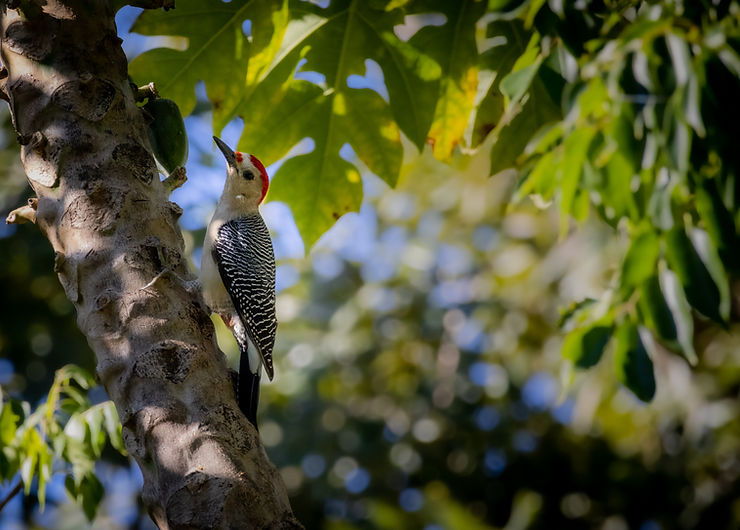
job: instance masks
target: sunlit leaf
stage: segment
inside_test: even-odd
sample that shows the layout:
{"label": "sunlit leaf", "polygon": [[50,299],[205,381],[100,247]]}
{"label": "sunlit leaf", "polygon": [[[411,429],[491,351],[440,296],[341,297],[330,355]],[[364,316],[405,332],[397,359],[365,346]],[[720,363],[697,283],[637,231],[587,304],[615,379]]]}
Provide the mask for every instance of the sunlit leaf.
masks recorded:
{"label": "sunlit leaf", "polygon": [[665,296],[666,303],[670,309],[677,332],[677,339],[683,353],[690,364],[695,365],[698,361],[693,342],[694,323],[690,305],[687,300],[679,279],[675,273],[666,267],[664,263],[661,263],[659,275],[661,290]]}
{"label": "sunlit leaf", "polygon": [[567,228],[567,216],[573,213],[573,206],[575,197],[579,186],[582,173],[582,169],[589,146],[595,133],[594,129],[587,127],[577,129],[568,136],[565,140],[565,150],[564,154],[565,160],[560,183],[560,190],[561,210],[563,214],[561,218],[560,231],[561,235],[565,235]]}
{"label": "sunlit leaf", "polygon": [[[284,17],[274,17],[270,14],[284,10],[283,2],[268,0],[236,0],[226,3],[220,0],[178,0],[177,9],[171,12],[150,9],[143,12],[133,25],[132,31],[144,35],[169,35],[187,38],[187,47],[184,51],[168,48],[158,48],[148,51],[134,59],[129,66],[129,74],[140,85],[153,81],[162,96],[172,99],[177,103],[183,115],[188,115],[195,106],[195,84],[204,80],[208,96],[214,106],[214,122],[223,124],[232,113],[245,92],[250,54],[257,54],[271,47],[273,33],[281,35],[285,27],[274,27],[274,23],[286,22]],[[251,41],[242,29],[245,20],[251,20]],[[260,57],[258,68],[273,58]]]}
{"label": "sunlit leaf", "polygon": [[[342,214],[359,209],[362,195],[362,187],[358,168],[340,156],[340,151],[347,142],[359,159],[372,171],[393,186],[398,177],[402,154],[399,130],[389,106],[375,90],[364,88],[350,88],[346,79],[351,75],[363,75],[365,71],[364,55],[359,51],[367,44],[379,51],[376,56],[399,67],[399,50],[388,47],[387,36],[379,34],[372,21],[374,16],[393,17],[397,15],[373,12],[369,6],[350,1],[334,3],[327,11],[313,9],[296,28],[288,32],[294,45],[281,52],[280,61],[274,65],[248,99],[242,102],[239,113],[247,117],[240,142],[241,149],[256,155],[268,165],[283,156],[302,138],[311,138],[314,143],[313,151],[287,161],[273,177],[269,199],[283,201],[290,206],[300,232],[307,246],[312,245]],[[308,81],[292,78],[293,71],[301,59],[307,60],[302,69],[323,74],[328,90]]]}
{"label": "sunlit leaf", "polygon": [[639,232],[633,239],[622,265],[621,286],[628,288],[632,288],[637,286],[655,273],[657,261],[660,250],[660,241],[658,235],[652,230],[648,228]]}
{"label": "sunlit leaf", "polygon": [[461,142],[473,108],[477,90],[478,58],[475,35],[475,25],[486,8],[485,2],[472,0],[462,0],[455,2],[439,0],[433,3],[435,8],[445,15],[448,21],[442,26],[424,28],[408,41],[420,50],[424,50],[441,65],[443,71],[439,86],[439,94],[431,126],[428,135],[434,143],[434,155],[445,161],[450,157],[455,146]]}

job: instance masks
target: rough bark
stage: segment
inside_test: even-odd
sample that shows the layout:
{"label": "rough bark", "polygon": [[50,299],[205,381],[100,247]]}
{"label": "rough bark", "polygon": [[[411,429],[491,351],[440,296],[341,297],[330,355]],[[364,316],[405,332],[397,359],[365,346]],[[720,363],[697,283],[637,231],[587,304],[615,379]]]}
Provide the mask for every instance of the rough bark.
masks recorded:
{"label": "rough bark", "polygon": [[[6,0],[0,14],[1,96],[9,102],[27,176],[38,197],[35,220],[55,249],[55,269],[69,299],[76,305],[78,323],[97,357],[97,373],[119,412],[126,449],[138,462],[144,477],[143,497],[156,524],[161,528],[301,528],[292,514],[285,488],[275,467],[269,462],[258,435],[237,407],[222,353],[216,347],[213,328],[198,290],[188,288],[173,275],[165,275],[150,287],[143,289],[159,272],[169,268],[182,278],[190,278],[177,221],[181,208],[169,201],[151,155],[143,117],[135,102],[127,77],[127,63],[115,30],[112,7],[103,0]],[[171,4],[167,0],[142,2],[151,7]]]}

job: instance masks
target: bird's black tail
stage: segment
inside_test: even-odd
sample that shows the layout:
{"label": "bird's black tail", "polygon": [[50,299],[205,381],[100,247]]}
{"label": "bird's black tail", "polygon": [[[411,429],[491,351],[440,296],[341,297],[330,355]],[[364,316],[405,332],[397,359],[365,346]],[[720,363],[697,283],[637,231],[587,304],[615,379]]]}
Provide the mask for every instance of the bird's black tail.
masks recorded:
{"label": "bird's black tail", "polygon": [[236,395],[239,407],[243,413],[253,426],[258,430],[257,419],[257,412],[259,397],[261,367],[256,374],[252,373],[249,366],[248,348],[250,347],[249,341],[244,330],[243,326],[236,326],[233,331],[240,351],[239,373],[237,377],[236,391]]}
{"label": "bird's black tail", "polygon": [[243,413],[256,429],[258,429],[257,420],[257,412],[259,399],[260,383],[260,373],[255,374],[250,371],[246,348],[241,351],[237,391],[237,397],[239,406]]}

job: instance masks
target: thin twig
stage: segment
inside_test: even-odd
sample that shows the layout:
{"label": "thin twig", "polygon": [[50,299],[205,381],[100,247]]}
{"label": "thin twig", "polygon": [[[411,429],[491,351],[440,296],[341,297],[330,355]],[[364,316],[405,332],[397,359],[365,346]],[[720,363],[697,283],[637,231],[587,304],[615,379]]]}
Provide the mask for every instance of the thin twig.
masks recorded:
{"label": "thin twig", "polygon": [[2,502],[0,502],[0,512],[10,500],[21,491],[23,483],[22,481],[19,481]]}

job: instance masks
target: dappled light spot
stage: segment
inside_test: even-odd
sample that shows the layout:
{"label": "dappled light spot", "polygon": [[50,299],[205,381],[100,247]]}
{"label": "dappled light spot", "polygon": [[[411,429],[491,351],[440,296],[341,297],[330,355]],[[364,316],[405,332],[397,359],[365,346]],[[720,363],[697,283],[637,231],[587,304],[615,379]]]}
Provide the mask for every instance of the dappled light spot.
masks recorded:
{"label": "dappled light spot", "polygon": [[398,468],[407,473],[411,473],[417,470],[422,465],[422,460],[418,452],[411,446],[405,443],[397,443],[392,446],[389,454],[391,462]]}
{"label": "dappled light spot", "polygon": [[424,503],[424,495],[417,489],[413,488],[409,488],[402,491],[399,496],[399,503],[402,508],[403,509],[408,512],[415,512],[421,509]]}
{"label": "dappled light spot", "polygon": [[13,364],[9,359],[0,359],[0,384],[7,385],[13,379],[14,373],[14,368]]}
{"label": "dappled light spot", "polygon": [[574,492],[566,495],[561,499],[560,506],[561,512],[567,517],[573,519],[583,517],[588,514],[592,503],[586,494],[579,492]]}
{"label": "dappled light spot", "polygon": [[250,40],[251,42],[252,34],[252,22],[250,19],[246,19],[242,24],[242,30],[245,36],[247,36]]}
{"label": "dappled light spot", "polygon": [[575,402],[572,398],[568,398],[560,404],[554,407],[551,412],[553,418],[560,423],[567,425],[572,423],[575,407]]}
{"label": "dappled light spot", "polygon": [[299,274],[297,270],[294,266],[286,264],[277,266],[276,270],[275,287],[277,293],[294,285],[299,281]]}
{"label": "dappled light spot", "polygon": [[440,433],[440,428],[438,424],[435,420],[428,418],[424,418],[415,423],[412,430],[414,437],[418,440],[424,443],[430,443],[437,439]]}
{"label": "dappled light spot", "polygon": [[346,100],[343,94],[338,92],[339,93],[335,93],[332,102],[332,110],[334,114],[341,116],[346,115],[347,111],[347,107]]}
{"label": "dappled light spot", "polygon": [[260,425],[260,433],[262,441],[266,447],[274,447],[281,443],[283,439],[283,430],[280,425],[273,421],[263,421]]}
{"label": "dappled light spot", "polygon": [[351,493],[357,494],[362,492],[370,485],[370,474],[364,468],[357,468],[348,473],[345,478],[345,488]]}
{"label": "dappled light spot", "polygon": [[484,388],[487,395],[491,397],[501,397],[507,392],[509,385],[509,380],[508,375],[505,369],[499,365],[485,362],[476,362],[471,365],[468,371],[468,376],[473,383]]}
{"label": "dappled light spot", "polygon": [[486,431],[491,431],[501,422],[501,416],[495,408],[488,406],[478,408],[474,413],[474,420],[479,429]]}
{"label": "dappled light spot", "polygon": [[359,467],[357,462],[354,458],[347,456],[339,457],[333,466],[332,465],[331,475],[340,480],[339,485],[343,485],[344,481],[348,475]]}
{"label": "dappled light spot", "polygon": [[332,432],[337,432],[343,427],[346,421],[346,415],[340,409],[333,407],[328,409],[322,414],[321,423],[325,430]]}
{"label": "dappled light spot", "polygon": [[303,457],[301,464],[302,469],[305,475],[310,478],[316,478],[323,474],[326,468],[326,462],[323,456],[318,454],[310,453]]}
{"label": "dappled light spot", "polygon": [[490,251],[496,248],[501,238],[498,231],[492,227],[487,225],[476,226],[473,232],[473,243],[478,250],[483,251]]}
{"label": "dappled light spot", "polygon": [[464,449],[456,449],[448,454],[446,461],[447,467],[453,472],[459,474],[465,474],[469,469],[471,462],[470,455]]}
{"label": "dappled light spot", "polygon": [[351,168],[347,168],[346,172],[345,173],[346,179],[351,183],[359,183],[361,180],[361,176],[359,172],[353,167]]}
{"label": "dappled light spot", "polygon": [[531,432],[523,430],[515,432],[512,438],[512,444],[515,450],[524,453],[529,453],[534,451],[537,446],[537,439]]}
{"label": "dappled light spot", "polygon": [[387,428],[395,435],[399,437],[403,436],[408,432],[410,425],[410,420],[406,412],[401,409],[394,411],[386,421]]}
{"label": "dappled light spot", "polygon": [[394,191],[385,194],[378,206],[378,212],[385,220],[392,221],[403,221],[411,219],[416,214],[418,201],[413,194],[398,191]]}
{"label": "dappled light spot", "polygon": [[439,282],[432,290],[429,296],[432,303],[437,306],[442,308],[458,306],[466,303],[472,300],[474,296],[471,280],[466,279],[450,280]]}
{"label": "dappled light spot", "polygon": [[288,491],[295,491],[299,489],[302,484],[303,480],[303,474],[300,468],[296,466],[288,466],[280,469],[280,474],[283,480]]}
{"label": "dappled light spot", "polygon": [[483,466],[485,474],[490,477],[494,477],[500,475],[504,470],[506,468],[507,462],[506,454],[501,449],[487,449],[484,456]]}
{"label": "dappled light spot", "polygon": [[533,264],[537,257],[529,246],[523,245],[510,246],[510,247],[498,254],[494,260],[493,267],[494,272],[499,276],[506,278],[516,276],[522,273]]}
{"label": "dappled light spot", "polygon": [[318,277],[327,280],[331,280],[337,277],[343,272],[344,268],[343,262],[336,254],[327,252],[317,252],[313,254],[312,264],[314,272],[316,273]]}
{"label": "dappled light spot", "polygon": [[434,257],[431,251],[427,246],[423,246],[417,243],[412,243],[405,248],[402,255],[402,263],[406,266],[419,271],[429,271],[434,263]]}
{"label": "dappled light spot", "polygon": [[302,368],[309,365],[313,360],[315,355],[313,346],[306,343],[299,343],[292,347],[288,354],[288,359],[295,368]]}
{"label": "dappled light spot", "polygon": [[527,406],[534,410],[545,410],[551,406],[557,397],[558,391],[558,385],[554,378],[549,374],[544,372],[540,372],[532,375],[523,386],[522,391],[522,399]]}
{"label": "dappled light spot", "polygon": [[301,301],[296,297],[289,294],[282,293],[276,297],[276,314],[279,322],[289,322],[295,319],[299,314],[301,307]]}
{"label": "dappled light spot", "polygon": [[411,39],[418,31],[427,26],[443,26],[447,21],[447,17],[441,13],[425,13],[421,14],[406,15],[404,18],[404,24],[394,26],[393,30],[396,36],[401,40],[405,42]]}

